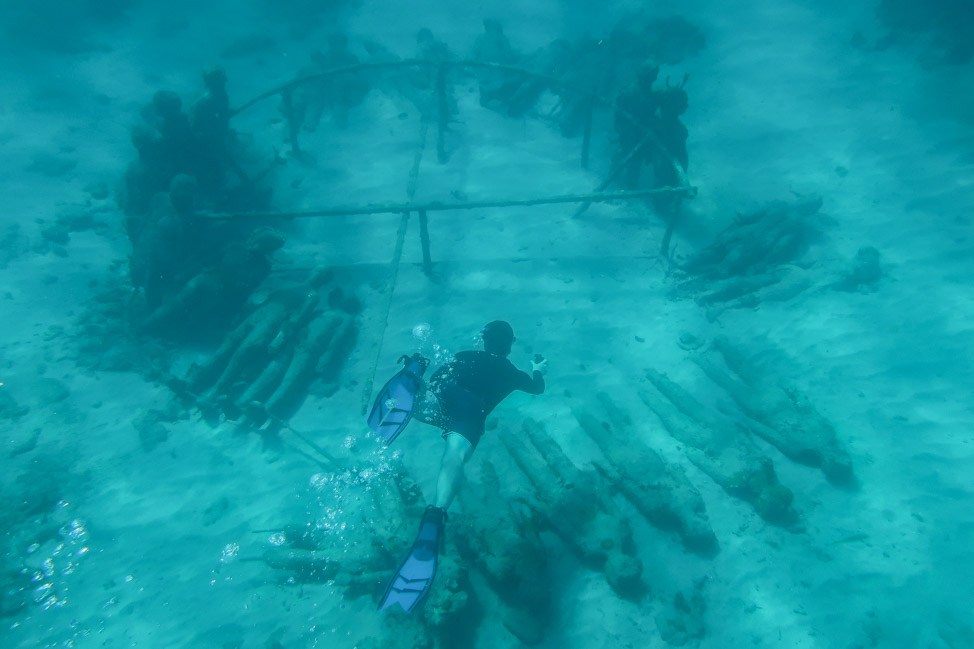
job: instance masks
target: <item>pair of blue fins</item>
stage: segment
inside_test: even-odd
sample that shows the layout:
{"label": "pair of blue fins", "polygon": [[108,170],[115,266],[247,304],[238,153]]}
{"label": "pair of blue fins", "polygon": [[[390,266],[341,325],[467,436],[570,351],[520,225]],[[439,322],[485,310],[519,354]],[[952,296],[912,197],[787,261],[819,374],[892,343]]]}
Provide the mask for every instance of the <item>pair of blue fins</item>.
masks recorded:
{"label": "pair of blue fins", "polygon": [[[445,510],[431,505],[424,512],[419,531],[411,549],[387,587],[378,607],[380,611],[397,605],[408,614],[414,610],[430,591],[436,572],[438,556],[443,540],[443,530],[446,518]],[[389,446],[403,431],[411,420],[429,360],[418,354],[398,359],[405,366],[386,383],[375,399],[367,420],[370,429]]]}

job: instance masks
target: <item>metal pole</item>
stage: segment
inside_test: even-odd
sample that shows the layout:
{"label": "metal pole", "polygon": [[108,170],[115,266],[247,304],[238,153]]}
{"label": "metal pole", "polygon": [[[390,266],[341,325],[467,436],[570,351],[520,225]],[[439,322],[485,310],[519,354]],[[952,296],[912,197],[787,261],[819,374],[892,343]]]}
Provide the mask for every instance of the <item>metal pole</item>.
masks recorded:
{"label": "metal pole", "polygon": [[446,82],[447,74],[447,65],[442,63],[437,66],[436,86],[437,98],[438,124],[437,155],[438,161],[441,164],[446,163],[447,158],[445,143],[445,135],[447,130],[449,117],[449,108],[447,96]]}
{"label": "metal pole", "polygon": [[680,211],[680,199],[676,198],[670,207],[665,230],[661,243],[660,249],[661,255],[665,258],[669,259],[669,248],[672,236]]}
{"label": "metal pole", "polygon": [[243,219],[247,218],[284,219],[328,217],[376,214],[397,214],[407,211],[417,211],[425,210],[429,212],[460,211],[489,208],[506,207],[519,207],[571,203],[586,203],[633,199],[666,194],[678,194],[690,197],[695,196],[697,191],[695,186],[681,186],[629,191],[595,192],[580,194],[552,196],[529,199],[468,201],[435,201],[392,203],[336,207],[309,211],[245,212],[221,213],[202,212],[195,214],[199,218],[219,220]]}
{"label": "metal pole", "polygon": [[430,276],[432,273],[432,264],[430,250],[430,244],[428,226],[428,218],[426,210],[419,210],[420,237],[423,257],[423,270],[425,275]]}
{"label": "metal pole", "polygon": [[293,154],[300,154],[300,149],[298,139],[298,135],[300,128],[300,124],[298,124],[294,110],[293,97],[293,93],[291,89],[287,89],[282,92],[282,107],[288,124],[289,140]]}
{"label": "metal pole", "polygon": [[591,98],[586,101],[586,117],[583,130],[582,148],[581,157],[581,168],[587,170],[589,165],[589,160],[591,140],[594,111],[594,102]]}
{"label": "metal pole", "polygon": [[401,215],[394,254],[392,259],[389,278],[383,311],[382,327],[376,349],[376,354],[364,389],[361,406],[361,411],[363,415],[368,412],[375,375],[380,355],[382,351],[384,338],[388,325],[389,317],[396,288],[409,217],[409,211],[404,211]]}
{"label": "metal pole", "polygon": [[[640,141],[621,161],[617,162],[615,166],[611,168],[609,173],[595,190],[595,193],[600,193],[604,191],[626,167],[631,162],[640,154],[651,141],[648,135]],[[583,202],[576,210],[573,215],[573,219],[582,215],[590,206],[592,202]]]}

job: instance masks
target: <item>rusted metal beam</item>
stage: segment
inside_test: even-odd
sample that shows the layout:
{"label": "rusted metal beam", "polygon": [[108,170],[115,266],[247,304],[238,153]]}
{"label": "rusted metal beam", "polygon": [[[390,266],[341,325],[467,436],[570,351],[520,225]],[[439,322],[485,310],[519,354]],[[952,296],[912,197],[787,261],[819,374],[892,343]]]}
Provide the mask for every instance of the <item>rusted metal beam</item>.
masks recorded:
{"label": "rusted metal beam", "polygon": [[221,220],[240,218],[290,219],[414,212],[436,212],[449,211],[575,203],[590,203],[634,199],[666,194],[681,194],[693,197],[698,189],[693,186],[679,186],[641,190],[562,195],[524,199],[503,199],[458,202],[442,201],[390,203],[384,203],[356,206],[341,206],[305,211],[241,212],[226,213],[204,212],[198,213],[199,217]]}

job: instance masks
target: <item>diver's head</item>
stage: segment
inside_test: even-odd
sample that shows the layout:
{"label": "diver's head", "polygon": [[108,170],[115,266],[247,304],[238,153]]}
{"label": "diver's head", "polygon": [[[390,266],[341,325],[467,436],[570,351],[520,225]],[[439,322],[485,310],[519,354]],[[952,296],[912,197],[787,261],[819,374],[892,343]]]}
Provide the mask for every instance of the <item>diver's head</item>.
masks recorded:
{"label": "diver's head", "polygon": [[485,325],[481,332],[483,342],[485,351],[492,354],[505,357],[510,354],[512,344],[516,339],[512,328],[510,324],[504,321],[496,320]]}
{"label": "diver's head", "polygon": [[649,88],[657,81],[660,69],[658,64],[653,60],[650,59],[645,61],[640,64],[637,70],[637,75],[638,83],[646,88]]}
{"label": "diver's head", "polygon": [[498,20],[491,18],[485,18],[483,21],[483,25],[487,33],[499,35],[503,35],[503,28],[501,24]]}
{"label": "diver's head", "polygon": [[434,43],[435,39],[433,34],[431,30],[424,27],[419,29],[416,36],[417,44],[421,46],[428,46]]}
{"label": "diver's head", "polygon": [[257,228],[251,232],[247,239],[246,246],[249,251],[258,253],[268,255],[281,248],[285,242],[285,238],[284,234],[270,227],[265,226]]}
{"label": "diver's head", "polygon": [[227,76],[225,70],[219,66],[215,66],[203,72],[203,78],[204,84],[209,90],[216,91],[225,89],[227,82]]}

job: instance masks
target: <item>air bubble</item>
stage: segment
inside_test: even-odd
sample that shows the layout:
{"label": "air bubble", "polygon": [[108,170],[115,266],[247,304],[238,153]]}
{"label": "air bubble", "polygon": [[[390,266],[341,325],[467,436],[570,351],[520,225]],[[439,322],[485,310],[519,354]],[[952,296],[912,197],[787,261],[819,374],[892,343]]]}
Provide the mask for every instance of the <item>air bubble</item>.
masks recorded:
{"label": "air bubble", "polygon": [[424,341],[430,337],[431,331],[431,325],[428,323],[419,323],[413,327],[412,332],[413,336],[419,340]]}
{"label": "air bubble", "polygon": [[274,546],[281,546],[285,544],[286,540],[286,536],[283,532],[279,532],[271,535],[268,539],[269,543]]}
{"label": "air bubble", "polygon": [[221,554],[220,562],[226,564],[231,563],[235,560],[239,553],[240,547],[238,543],[227,543],[224,547]]}
{"label": "air bubble", "polygon": [[47,582],[38,587],[34,591],[33,598],[35,602],[40,603],[49,597],[53,591],[54,585],[52,582]]}

